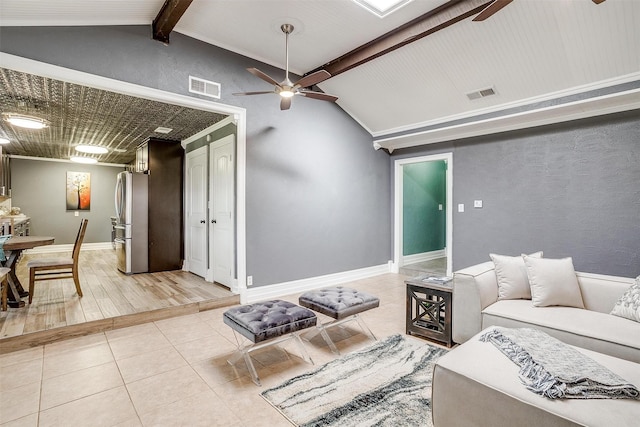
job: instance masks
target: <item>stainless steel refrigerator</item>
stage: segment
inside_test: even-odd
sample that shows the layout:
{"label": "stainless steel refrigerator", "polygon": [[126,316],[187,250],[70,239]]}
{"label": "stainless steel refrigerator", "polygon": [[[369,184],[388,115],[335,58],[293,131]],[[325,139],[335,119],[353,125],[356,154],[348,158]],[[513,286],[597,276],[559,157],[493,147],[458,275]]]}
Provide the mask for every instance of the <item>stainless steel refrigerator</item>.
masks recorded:
{"label": "stainless steel refrigerator", "polygon": [[115,208],[116,212],[115,239],[114,239],[117,257],[118,269],[127,274],[148,272],[148,174],[134,173],[124,171],[117,175],[115,191]]}

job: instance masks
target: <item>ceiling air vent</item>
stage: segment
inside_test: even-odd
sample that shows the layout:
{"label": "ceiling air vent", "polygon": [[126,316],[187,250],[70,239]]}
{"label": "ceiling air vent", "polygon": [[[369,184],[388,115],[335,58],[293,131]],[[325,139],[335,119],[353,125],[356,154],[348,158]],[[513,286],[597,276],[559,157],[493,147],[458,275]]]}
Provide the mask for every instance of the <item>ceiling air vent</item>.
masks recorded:
{"label": "ceiling air vent", "polygon": [[489,96],[495,95],[496,93],[493,87],[488,87],[490,88],[487,88],[468,93],[466,94],[469,100],[474,100],[482,98]]}
{"label": "ceiling air vent", "polygon": [[189,76],[189,92],[195,93],[213,98],[220,99],[221,89],[221,85],[215,82],[209,81],[191,76]]}

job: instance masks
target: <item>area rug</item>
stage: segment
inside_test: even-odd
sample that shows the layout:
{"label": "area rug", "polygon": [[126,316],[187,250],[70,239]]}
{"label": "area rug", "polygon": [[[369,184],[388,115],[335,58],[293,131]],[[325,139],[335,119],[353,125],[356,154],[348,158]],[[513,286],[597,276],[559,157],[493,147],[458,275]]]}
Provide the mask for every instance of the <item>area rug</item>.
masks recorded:
{"label": "area rug", "polygon": [[357,426],[431,426],[431,391],[433,364],[446,350],[421,342],[410,340],[400,335],[394,335],[362,350],[348,354],[330,362],[313,371],[293,378],[276,387],[263,391],[262,396],[294,424],[298,426],[338,426],[342,427]]}

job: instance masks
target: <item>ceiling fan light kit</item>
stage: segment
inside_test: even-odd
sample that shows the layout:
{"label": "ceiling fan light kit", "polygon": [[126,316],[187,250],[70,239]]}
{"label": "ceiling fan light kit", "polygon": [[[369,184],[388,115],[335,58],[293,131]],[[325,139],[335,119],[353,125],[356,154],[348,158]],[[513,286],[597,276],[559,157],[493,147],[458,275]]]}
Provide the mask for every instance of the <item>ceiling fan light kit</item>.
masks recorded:
{"label": "ceiling fan light kit", "polygon": [[289,78],[289,63],[288,40],[289,35],[293,32],[294,26],[290,24],[282,24],[281,29],[285,36],[285,58],[286,62],[285,73],[285,77],[282,82],[278,82],[267,74],[255,68],[246,68],[250,73],[264,81],[274,86],[274,90],[270,91],[261,91],[237,93],[232,94],[237,96],[250,95],[258,95],[275,93],[281,97],[280,110],[287,110],[291,107],[292,98],[296,95],[304,96],[310,98],[333,102],[338,101],[336,96],[310,90],[305,88],[311,87],[331,77],[331,74],[326,71],[322,70],[315,72],[303,77],[294,84]]}

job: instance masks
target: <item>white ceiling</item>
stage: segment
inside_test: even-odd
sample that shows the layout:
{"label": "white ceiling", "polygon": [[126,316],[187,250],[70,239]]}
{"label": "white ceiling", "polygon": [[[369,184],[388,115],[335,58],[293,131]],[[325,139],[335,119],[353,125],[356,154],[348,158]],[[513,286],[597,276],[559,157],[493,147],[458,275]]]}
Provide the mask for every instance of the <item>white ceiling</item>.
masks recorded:
{"label": "white ceiling", "polygon": [[[484,22],[473,22],[469,18],[363,65],[331,78],[318,86],[323,90],[339,97],[338,104],[377,137],[516,105],[640,79],[640,0],[607,0],[598,6],[590,0],[516,0]],[[302,74],[322,65],[383,34],[443,4],[445,0],[415,0],[382,20],[350,0],[195,0],[173,30],[284,69],[284,37],[279,27],[284,23],[292,23],[296,28],[290,39],[290,68],[294,73]],[[165,0],[1,0],[0,5],[0,25],[105,25],[150,24]],[[466,97],[466,93],[493,86],[498,95],[471,101]],[[266,84],[256,79],[256,84],[243,90],[267,90]],[[636,93],[633,101],[640,101],[640,94]]]}

